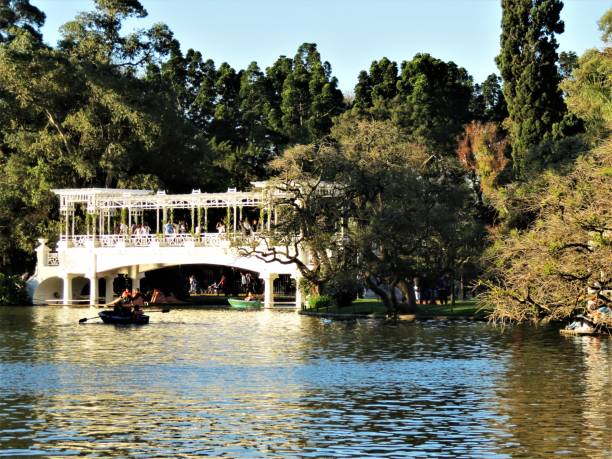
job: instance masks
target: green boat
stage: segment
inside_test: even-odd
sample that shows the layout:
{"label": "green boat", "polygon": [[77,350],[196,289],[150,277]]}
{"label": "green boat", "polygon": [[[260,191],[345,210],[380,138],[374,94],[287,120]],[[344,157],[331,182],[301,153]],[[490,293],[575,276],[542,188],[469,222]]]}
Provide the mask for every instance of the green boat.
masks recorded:
{"label": "green boat", "polygon": [[228,301],[232,309],[258,309],[262,308],[262,302],[258,300],[252,300],[250,301],[242,299],[236,298],[228,298]]}

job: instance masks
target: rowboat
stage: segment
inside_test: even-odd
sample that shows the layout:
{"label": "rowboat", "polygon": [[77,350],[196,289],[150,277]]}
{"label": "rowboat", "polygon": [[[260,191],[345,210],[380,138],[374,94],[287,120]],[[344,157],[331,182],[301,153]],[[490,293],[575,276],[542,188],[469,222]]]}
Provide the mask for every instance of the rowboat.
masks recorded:
{"label": "rowboat", "polygon": [[262,306],[262,302],[258,300],[252,300],[250,301],[242,299],[236,298],[228,298],[228,301],[232,309],[260,309]]}
{"label": "rowboat", "polygon": [[116,313],[113,311],[102,311],[97,314],[105,324],[128,324],[141,325],[149,323],[149,315],[124,315]]}
{"label": "rowboat", "polygon": [[589,317],[581,315],[577,316],[575,320],[563,329],[560,330],[560,333],[566,335],[612,335],[612,329],[603,320],[598,318],[596,312],[591,314],[596,314],[596,317]]}

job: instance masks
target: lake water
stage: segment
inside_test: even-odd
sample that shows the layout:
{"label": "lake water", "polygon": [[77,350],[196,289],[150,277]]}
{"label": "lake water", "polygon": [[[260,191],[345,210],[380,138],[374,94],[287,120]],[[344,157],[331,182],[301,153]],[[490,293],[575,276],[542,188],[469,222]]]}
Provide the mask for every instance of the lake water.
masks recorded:
{"label": "lake water", "polygon": [[51,307],[0,307],[0,456],[173,457],[328,457],[603,458],[612,457],[612,340],[587,337],[562,337],[555,328],[497,328],[482,322],[438,322],[387,324],[370,321],[325,324],[321,320],[287,312],[262,311],[254,312],[186,309],[151,315],[151,324],[143,327],[103,325],[94,320],[78,325],[78,318],[96,316],[98,310]]}

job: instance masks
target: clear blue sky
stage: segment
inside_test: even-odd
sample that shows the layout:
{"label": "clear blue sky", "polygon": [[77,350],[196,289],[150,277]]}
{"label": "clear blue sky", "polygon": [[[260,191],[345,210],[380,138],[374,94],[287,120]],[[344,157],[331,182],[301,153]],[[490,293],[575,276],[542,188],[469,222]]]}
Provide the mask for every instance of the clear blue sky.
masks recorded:
{"label": "clear blue sky", "polygon": [[[451,60],[467,69],[477,82],[483,81],[489,73],[498,72],[494,62],[499,46],[501,11],[500,0],[220,0],[140,0],[150,16],[129,25],[144,28],[154,23],[164,22],[171,28],[183,49],[194,48],[218,65],[225,61],[238,70],[245,68],[254,59],[263,70],[281,55],[293,56],[301,42],[316,42],[323,59],[329,61],[343,91],[352,91],[360,70],[368,69],[371,62],[385,56],[399,63],[410,59],[418,52],[427,52],[440,59]],[[562,15],[567,30],[558,37],[560,51],[575,51],[580,55],[585,49],[601,45],[600,34],[596,22],[612,4],[612,0],[566,0]],[[93,9],[93,0],[30,0],[47,14],[47,21],[43,31],[47,43],[55,44],[59,36],[58,28],[79,12]]]}

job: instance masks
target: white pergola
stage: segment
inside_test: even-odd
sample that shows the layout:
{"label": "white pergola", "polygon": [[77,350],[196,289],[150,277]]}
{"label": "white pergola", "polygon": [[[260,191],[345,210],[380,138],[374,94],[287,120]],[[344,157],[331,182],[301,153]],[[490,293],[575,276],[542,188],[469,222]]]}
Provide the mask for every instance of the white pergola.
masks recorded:
{"label": "white pergola", "polygon": [[75,214],[79,208],[84,215],[91,215],[86,230],[86,236],[110,235],[112,230],[111,220],[118,217],[122,211],[127,213],[126,223],[130,228],[133,223],[142,223],[144,211],[155,212],[155,233],[160,233],[160,223],[169,221],[168,212],[177,209],[185,209],[190,211],[192,229],[202,224],[205,230],[208,226],[208,208],[227,208],[228,225],[235,231],[239,229],[243,208],[259,209],[262,224],[269,229],[272,221],[277,219],[272,199],[276,192],[264,182],[252,182],[253,187],[252,191],[241,191],[231,188],[221,193],[203,193],[199,190],[193,190],[188,194],[168,194],[164,191],[98,188],[80,189],[52,189],[60,201],[60,212],[64,221],[61,239],[67,240],[75,237]]}

